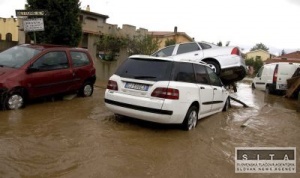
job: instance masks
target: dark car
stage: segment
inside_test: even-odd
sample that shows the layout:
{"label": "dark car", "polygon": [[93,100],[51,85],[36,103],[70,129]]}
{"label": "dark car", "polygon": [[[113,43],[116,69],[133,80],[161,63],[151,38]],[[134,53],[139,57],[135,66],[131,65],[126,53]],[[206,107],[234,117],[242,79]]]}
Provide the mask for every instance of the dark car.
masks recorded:
{"label": "dark car", "polygon": [[22,44],[10,48],[0,53],[0,102],[3,108],[10,109],[17,109],[23,107],[26,101],[35,98],[69,92],[78,91],[78,94],[82,96],[91,96],[96,78],[94,64],[90,55],[86,49],[52,45],[38,45]]}

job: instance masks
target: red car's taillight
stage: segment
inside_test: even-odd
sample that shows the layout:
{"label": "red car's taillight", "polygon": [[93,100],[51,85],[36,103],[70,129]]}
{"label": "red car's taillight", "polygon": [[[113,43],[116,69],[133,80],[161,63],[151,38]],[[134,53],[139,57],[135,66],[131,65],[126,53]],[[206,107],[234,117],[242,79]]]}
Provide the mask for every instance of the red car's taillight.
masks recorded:
{"label": "red car's taillight", "polygon": [[109,80],[107,85],[107,89],[114,90],[116,90],[117,92],[118,88],[117,82],[110,80]]}
{"label": "red car's taillight", "polygon": [[240,52],[238,48],[236,47],[232,49],[231,54],[234,55],[238,55],[239,57],[240,53]]}
{"label": "red car's taillight", "polygon": [[154,97],[156,97],[168,99],[178,100],[179,98],[179,91],[177,89],[167,88],[157,88],[152,92],[151,96]]}

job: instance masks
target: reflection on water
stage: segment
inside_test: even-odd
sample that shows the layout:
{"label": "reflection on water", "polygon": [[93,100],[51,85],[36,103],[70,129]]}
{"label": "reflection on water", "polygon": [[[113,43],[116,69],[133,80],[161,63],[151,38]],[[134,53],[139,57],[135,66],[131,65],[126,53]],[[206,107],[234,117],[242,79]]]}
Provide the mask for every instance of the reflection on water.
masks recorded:
{"label": "reflection on water", "polygon": [[[267,175],[234,174],[234,165],[235,147],[248,146],[278,146],[282,147],[289,146],[300,147],[300,115],[296,111],[297,101],[286,99],[281,96],[267,95],[260,91],[252,91],[248,83],[239,83],[238,92],[231,95],[249,105],[249,108],[245,108],[241,105],[232,101],[232,108],[227,112],[223,112],[200,120],[196,129],[190,132],[183,132],[175,126],[167,126],[144,122],[126,118],[118,119],[104,107],[103,102],[104,89],[96,88],[93,96],[88,98],[75,98],[69,101],[53,101],[32,104],[22,110],[14,111],[0,111],[0,177],[145,177],[263,177]],[[299,173],[291,175],[274,174],[268,177],[299,177]],[[296,155],[300,155],[299,150]]]}

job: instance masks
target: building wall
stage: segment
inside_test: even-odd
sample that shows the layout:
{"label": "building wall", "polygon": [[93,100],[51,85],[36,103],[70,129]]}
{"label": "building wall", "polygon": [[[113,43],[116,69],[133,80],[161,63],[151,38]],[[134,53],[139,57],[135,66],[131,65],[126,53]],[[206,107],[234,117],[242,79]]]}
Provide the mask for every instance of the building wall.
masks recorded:
{"label": "building wall", "polygon": [[114,24],[110,24],[106,23],[105,17],[97,16],[98,15],[93,16],[93,14],[82,14],[81,20],[82,22],[83,37],[81,42],[79,46],[82,47],[87,48],[89,52],[93,58],[95,64],[96,70],[96,74],[97,80],[103,81],[107,81],[111,75],[115,72],[117,68],[128,56],[127,49],[122,49],[116,61],[105,61],[100,59],[97,53],[96,45],[95,44],[98,40],[99,36],[102,34],[113,34],[117,36],[127,36],[132,37],[135,35],[144,35],[148,33],[148,29],[141,28],[137,29],[136,27],[132,25],[124,24],[121,28]]}
{"label": "building wall", "polygon": [[246,55],[246,59],[248,59],[253,58],[254,60],[260,56],[261,60],[264,61],[265,61],[270,58],[270,53],[267,52],[262,50],[255,50],[257,51],[252,51],[247,53]]}
{"label": "building wall", "polygon": [[12,41],[18,41],[18,20],[15,18],[0,18],[0,28],[1,26],[0,30],[1,38],[0,40],[2,40],[6,41],[6,35],[7,33],[11,33],[12,35]]}
{"label": "building wall", "polygon": [[156,38],[160,40],[159,49],[163,48],[165,47],[165,43],[168,39],[169,40],[175,39],[176,43],[192,42],[190,41],[192,40],[190,40],[185,36],[181,34],[176,34],[178,35],[173,34],[175,35],[167,36],[153,36]]}
{"label": "building wall", "polygon": [[191,42],[189,39],[182,35],[178,35],[177,38],[176,42],[179,43],[187,42]]}

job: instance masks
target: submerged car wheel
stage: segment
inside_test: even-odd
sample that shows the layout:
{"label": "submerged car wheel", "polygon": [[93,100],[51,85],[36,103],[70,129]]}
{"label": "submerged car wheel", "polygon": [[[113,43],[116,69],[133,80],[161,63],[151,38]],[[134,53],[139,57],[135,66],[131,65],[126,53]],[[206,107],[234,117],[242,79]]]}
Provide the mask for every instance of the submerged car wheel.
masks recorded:
{"label": "submerged car wheel", "polygon": [[271,88],[269,88],[271,87],[267,85],[265,91],[266,94],[271,94],[272,92]]}
{"label": "submerged car wheel", "polygon": [[88,82],[84,83],[84,84],[80,90],[79,93],[80,96],[85,97],[91,96],[93,93],[94,87],[92,83]]}
{"label": "submerged car wheel", "polygon": [[210,65],[212,69],[216,71],[215,72],[218,76],[220,73],[220,67],[216,62],[212,61],[205,61],[208,65],[209,63],[209,67]]}
{"label": "submerged car wheel", "polygon": [[191,106],[188,111],[186,115],[182,125],[183,129],[187,131],[191,130],[196,127],[198,119],[198,110],[196,106]]}
{"label": "submerged car wheel", "polygon": [[24,108],[24,98],[22,94],[18,93],[14,93],[12,94],[7,96],[6,101],[5,99],[5,103],[6,109],[8,109],[13,110],[22,108],[23,106]]}

